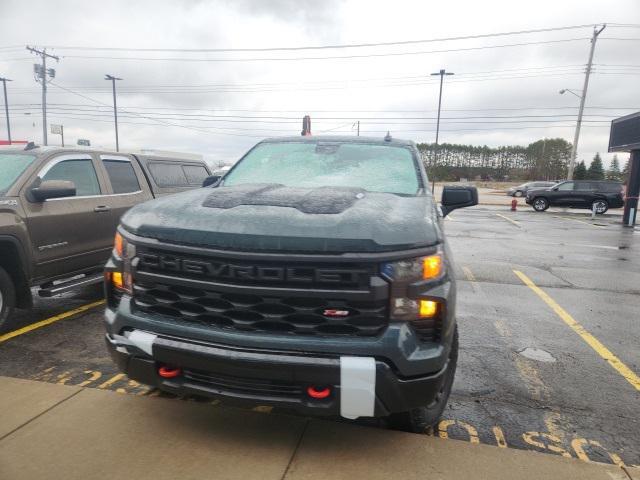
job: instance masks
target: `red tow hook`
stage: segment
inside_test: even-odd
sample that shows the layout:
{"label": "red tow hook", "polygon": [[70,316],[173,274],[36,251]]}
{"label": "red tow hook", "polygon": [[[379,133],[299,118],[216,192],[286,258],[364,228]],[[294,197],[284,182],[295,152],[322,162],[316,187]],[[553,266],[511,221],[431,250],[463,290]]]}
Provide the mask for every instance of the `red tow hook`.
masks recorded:
{"label": "red tow hook", "polygon": [[181,375],[182,371],[180,368],[173,368],[166,366],[162,366],[158,369],[158,373],[161,377],[166,378],[173,378],[177,377]]}
{"label": "red tow hook", "polygon": [[328,397],[331,393],[330,387],[320,388],[313,386],[311,386],[307,388],[307,393],[309,397],[316,399],[324,399]]}

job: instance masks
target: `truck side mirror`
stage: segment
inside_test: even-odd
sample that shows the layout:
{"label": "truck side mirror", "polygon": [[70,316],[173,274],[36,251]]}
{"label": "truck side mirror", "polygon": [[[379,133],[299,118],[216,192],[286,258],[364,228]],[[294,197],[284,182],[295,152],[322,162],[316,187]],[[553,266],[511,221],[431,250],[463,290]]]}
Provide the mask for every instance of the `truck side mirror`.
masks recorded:
{"label": "truck side mirror", "polygon": [[206,187],[215,184],[220,180],[222,176],[220,175],[212,175],[205,178],[205,179],[202,184],[202,187]]}
{"label": "truck side mirror", "polygon": [[75,185],[72,181],[60,180],[46,180],[30,190],[31,195],[37,202],[42,202],[48,199],[75,196],[76,194],[76,189]]}
{"label": "truck side mirror", "polygon": [[477,205],[478,203],[478,195],[477,188],[473,186],[444,186],[442,194],[441,208],[443,216],[445,216],[452,211],[456,209]]}

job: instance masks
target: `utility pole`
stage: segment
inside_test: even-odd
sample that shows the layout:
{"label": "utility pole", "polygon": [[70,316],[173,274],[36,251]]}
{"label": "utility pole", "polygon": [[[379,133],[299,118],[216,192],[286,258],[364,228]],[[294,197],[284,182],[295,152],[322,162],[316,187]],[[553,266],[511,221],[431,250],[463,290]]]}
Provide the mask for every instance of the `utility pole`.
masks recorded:
{"label": "utility pole", "polygon": [[116,151],[119,151],[118,122],[117,117],[116,89],[115,82],[123,79],[110,75],[111,74],[106,74],[104,79],[112,82],[113,102],[114,113],[115,127],[116,147]]}
{"label": "utility pole", "polygon": [[444,75],[445,76],[455,75],[451,72],[446,72],[446,69],[441,69],[439,72],[431,73],[431,76],[440,76],[439,99],[438,103],[437,122],[436,135],[434,155],[434,167],[432,179],[432,194],[434,193],[435,187],[435,169],[437,165],[438,151],[439,131],[441,110],[442,92]]}
{"label": "utility pole", "polygon": [[6,124],[9,144],[11,144],[11,133],[9,115],[7,92],[6,82],[11,80],[7,78],[0,77],[0,81],[3,82],[4,98],[5,111],[6,119]]}
{"label": "utility pole", "polygon": [[26,49],[35,54],[40,56],[42,61],[42,65],[34,64],[35,81],[42,83],[42,103],[43,125],[43,145],[47,146],[47,128],[46,105],[47,83],[47,75],[52,79],[55,78],[55,70],[51,68],[49,69],[46,68],[46,61],[48,57],[59,61],[59,57],[46,53],[46,49],[40,50],[26,45]]}
{"label": "utility pole", "polygon": [[606,23],[601,27],[595,26],[592,37],[588,61],[585,73],[584,83],[581,96],[577,122],[572,146],[571,155],[567,178],[569,180],[573,179],[573,176],[577,154],[577,149],[579,138],[583,114],[584,108],[592,65],[593,58],[597,39],[600,33],[606,28]]}

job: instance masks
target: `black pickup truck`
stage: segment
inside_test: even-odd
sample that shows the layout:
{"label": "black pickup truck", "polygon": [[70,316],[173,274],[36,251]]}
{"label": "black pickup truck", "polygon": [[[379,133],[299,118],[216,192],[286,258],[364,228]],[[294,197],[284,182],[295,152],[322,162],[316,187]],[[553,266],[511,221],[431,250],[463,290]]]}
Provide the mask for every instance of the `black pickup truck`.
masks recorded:
{"label": "black pickup truck", "polygon": [[444,235],[442,218],[453,209],[477,204],[476,187],[444,187],[442,207],[434,202],[418,152],[413,142],[361,137],[293,137],[262,141],[247,153],[216,185],[135,206],[122,218],[113,255],[106,268],[106,342],[118,367],[134,380],[174,393],[222,397],[226,401],[277,406],[310,414],[346,417],[385,417],[395,427],[419,432],[436,423],[447,402],[456,369],[458,341],[455,313],[455,287],[451,257]]}
{"label": "black pickup truck", "polygon": [[102,282],[104,264],[112,251],[114,234],[122,214],[134,205],[161,196],[199,187],[210,172],[203,161],[149,154],[130,154],[96,150],[52,147],[39,147],[30,145],[25,148],[0,147],[0,331],[9,328],[13,307],[28,308],[32,305],[31,287],[38,287],[40,296],[51,296],[73,289]]}

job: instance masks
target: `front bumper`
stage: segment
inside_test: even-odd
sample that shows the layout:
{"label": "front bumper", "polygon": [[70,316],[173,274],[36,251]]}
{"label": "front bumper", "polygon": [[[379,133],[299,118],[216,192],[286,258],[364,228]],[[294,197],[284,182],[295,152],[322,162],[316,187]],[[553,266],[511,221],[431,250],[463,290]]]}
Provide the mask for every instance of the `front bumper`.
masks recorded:
{"label": "front bumper", "polygon": [[[181,338],[143,333],[154,340],[144,346],[129,339],[134,336],[106,335],[106,344],[118,368],[134,380],[179,395],[190,394],[224,399],[228,403],[251,405],[268,405],[296,411],[303,414],[335,416],[341,415],[348,418],[385,416],[391,413],[407,411],[433,402],[445,379],[448,361],[440,371],[430,375],[402,379],[388,363],[372,357],[348,357],[240,348],[193,341]],[[371,361],[371,381],[353,375],[349,362],[353,358]],[[306,393],[309,386],[331,388],[330,397],[323,399],[313,399]],[[182,374],[174,378],[162,378],[157,371],[162,366],[180,367]]]}
{"label": "front bumper", "polygon": [[[455,280],[449,276],[450,265],[442,279],[429,284],[413,283],[406,288],[408,298],[428,298],[443,304],[442,313],[435,330],[428,325],[423,331],[409,321],[390,321],[374,335],[297,334],[282,332],[221,328],[183,318],[145,310],[128,294],[119,293],[106,281],[107,307],[105,313],[107,343],[120,369],[137,381],[179,394],[195,394],[229,399],[256,404],[276,405],[307,413],[345,416],[344,391],[353,391],[353,384],[363,381],[373,398],[372,407],[356,416],[382,416],[430,404],[438,392],[446,374],[455,328]],[[181,294],[196,294],[184,288],[248,294],[277,298],[281,296],[318,299],[333,298],[364,302],[386,300],[391,293],[388,284],[377,276],[371,276],[368,288],[343,290],[237,285],[199,280],[173,274],[155,272],[154,277],[162,277],[162,284],[177,285]],[[317,402],[304,394],[308,386],[330,386],[333,392],[330,398]],[[154,337],[153,348],[142,349],[128,341],[132,332],[143,332]],[[186,374],[170,379],[162,378],[157,371],[162,366],[180,367]],[[134,288],[143,285],[150,273],[138,270],[132,260]],[[418,254],[397,252],[390,258],[374,255],[376,263],[413,256]],[[124,269],[122,263],[113,256],[106,266],[107,274]],[[362,372],[348,366],[360,364],[369,365]],[[286,261],[305,263],[306,259],[293,256]],[[163,251],[172,251],[179,247],[162,245]],[[313,261],[335,261],[335,257],[318,258]],[[209,251],[198,252],[208,259]],[[369,260],[358,255],[358,262]]]}

